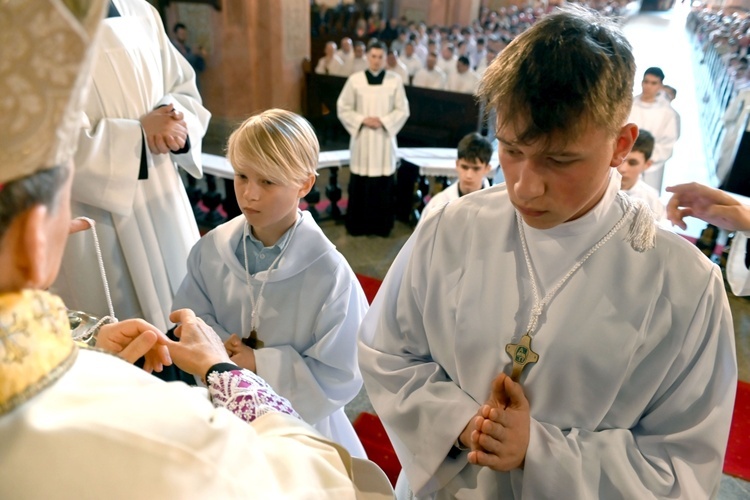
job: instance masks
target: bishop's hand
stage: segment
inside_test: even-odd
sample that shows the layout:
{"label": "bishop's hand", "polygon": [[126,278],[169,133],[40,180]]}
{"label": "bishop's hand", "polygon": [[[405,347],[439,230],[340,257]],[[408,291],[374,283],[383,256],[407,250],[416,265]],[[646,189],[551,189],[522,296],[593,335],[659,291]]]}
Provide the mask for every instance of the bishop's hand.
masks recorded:
{"label": "bishop's hand", "polygon": [[506,374],[502,373],[493,381],[490,397],[480,409],[478,416],[473,419],[475,429],[471,434],[471,451],[468,455],[469,463],[486,466],[498,471],[507,471],[523,467],[530,436],[530,407],[521,385],[513,381]]}
{"label": "bishop's hand", "polygon": [[256,366],[254,349],[244,344],[237,334],[232,334],[230,338],[224,343],[227,353],[230,357],[231,362],[243,368],[244,368],[256,373]]}

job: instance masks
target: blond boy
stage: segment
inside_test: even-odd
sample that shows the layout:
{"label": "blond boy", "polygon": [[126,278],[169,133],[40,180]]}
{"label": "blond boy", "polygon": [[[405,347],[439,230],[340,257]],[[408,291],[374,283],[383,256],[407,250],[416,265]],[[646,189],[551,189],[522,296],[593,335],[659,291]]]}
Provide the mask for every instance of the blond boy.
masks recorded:
{"label": "blond boy", "polygon": [[344,445],[352,455],[364,457],[364,451],[343,409],[344,405],[356,396],[362,384],[357,364],[356,332],[367,309],[367,302],[357,279],[346,261],[325,236],[309,214],[298,210],[299,200],[307,194],[315,181],[319,147],[314,131],[305,119],[288,111],[272,109],[249,118],[229,138],[227,156],[235,171],[235,192],[242,214],[210,232],[195,245],[188,260],[188,274],[177,293],[173,309],[190,308],[220,335],[233,362],[260,375],[280,394],[287,398],[303,418],[326,436]]}

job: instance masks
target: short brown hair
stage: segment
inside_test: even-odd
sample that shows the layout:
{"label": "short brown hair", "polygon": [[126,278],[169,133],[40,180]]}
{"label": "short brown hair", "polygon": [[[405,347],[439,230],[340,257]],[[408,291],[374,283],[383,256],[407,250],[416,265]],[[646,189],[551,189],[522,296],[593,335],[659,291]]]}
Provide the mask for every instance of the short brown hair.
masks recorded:
{"label": "short brown hair", "polygon": [[542,19],[515,39],[495,59],[485,72],[478,91],[479,98],[488,100],[488,109],[497,109],[505,121],[511,121],[516,127],[517,141],[527,143],[554,134],[565,140],[575,138],[589,122],[603,127],[614,135],[625,124],[630,112],[635,71],[635,62],[630,45],[618,27],[612,22],[590,10],[571,5],[561,8]]}
{"label": "short brown hair", "polygon": [[227,148],[227,158],[233,166],[251,166],[252,170],[267,179],[281,185],[301,185],[308,180],[311,175],[317,175],[316,171],[319,159],[319,143],[313,128],[307,120],[292,112],[281,109],[270,109],[249,118],[234,131],[229,138]]}

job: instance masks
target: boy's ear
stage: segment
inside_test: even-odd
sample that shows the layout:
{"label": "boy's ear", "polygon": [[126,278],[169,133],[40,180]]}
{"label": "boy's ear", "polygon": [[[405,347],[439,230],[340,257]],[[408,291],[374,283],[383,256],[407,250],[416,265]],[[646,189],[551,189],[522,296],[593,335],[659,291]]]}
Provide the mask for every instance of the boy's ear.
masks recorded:
{"label": "boy's ear", "polygon": [[620,131],[615,139],[615,145],[612,157],[610,162],[610,166],[615,168],[621,164],[630,152],[638,136],[638,126],[632,123],[628,123],[621,128]]}
{"label": "boy's ear", "polygon": [[644,171],[651,167],[652,163],[653,165],[653,160],[650,159],[645,162],[645,164]]}
{"label": "boy's ear", "polygon": [[316,181],[317,177],[312,173],[305,182],[300,186],[297,197],[300,199],[305,197],[310,191],[314,185]]}
{"label": "boy's ear", "polygon": [[48,263],[47,254],[47,238],[45,222],[48,209],[41,203],[28,209],[14,219],[4,235],[2,242],[3,246],[0,255],[4,270],[0,283],[3,290],[20,290],[24,288],[38,288],[43,285]]}

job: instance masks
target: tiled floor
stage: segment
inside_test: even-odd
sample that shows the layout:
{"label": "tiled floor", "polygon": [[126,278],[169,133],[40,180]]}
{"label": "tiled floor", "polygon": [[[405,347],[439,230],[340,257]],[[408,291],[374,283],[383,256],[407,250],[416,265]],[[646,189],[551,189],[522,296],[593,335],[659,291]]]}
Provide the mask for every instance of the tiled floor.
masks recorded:
{"label": "tiled floor", "polygon": [[[716,184],[705,162],[698,119],[697,99],[693,79],[692,47],[684,28],[687,6],[678,3],[672,11],[666,13],[639,15],[632,17],[623,28],[633,46],[638,67],[636,90],[640,91],[640,76],[645,68],[658,65],[666,72],[666,83],[678,88],[678,96],[673,105],[681,115],[682,135],[675,148],[673,158],[667,163],[665,173],[665,186],[688,181]],[[390,238],[364,237],[350,237],[342,226],[330,221],[325,221],[320,224],[324,231],[350,262],[355,272],[379,278],[384,276],[390,264],[411,233],[411,227],[398,222]],[[750,381],[750,302],[745,299],[730,297],[735,323],[739,366],[741,380]],[[750,484],[725,475],[719,498],[725,500],[750,498]],[[348,413],[352,418],[362,411],[372,411],[364,391],[348,406]],[[688,233],[694,236],[698,234],[704,225],[697,220],[689,224]],[[324,193],[327,177],[324,173],[319,181],[319,186]],[[346,187],[346,171],[341,174],[341,186]],[[328,149],[337,149],[346,145],[328,145]]]}

